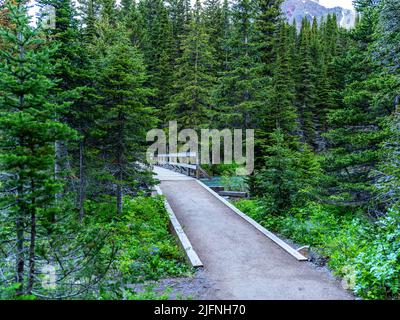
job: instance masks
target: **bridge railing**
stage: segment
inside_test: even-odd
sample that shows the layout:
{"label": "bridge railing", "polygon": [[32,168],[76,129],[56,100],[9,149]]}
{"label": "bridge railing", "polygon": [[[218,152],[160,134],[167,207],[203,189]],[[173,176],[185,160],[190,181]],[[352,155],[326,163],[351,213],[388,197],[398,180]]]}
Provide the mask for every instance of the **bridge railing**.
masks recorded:
{"label": "bridge railing", "polygon": [[202,177],[210,178],[206,171],[200,166],[198,154],[195,152],[188,152],[184,153],[180,153],[158,154],[156,157],[156,161],[157,165],[185,174],[189,176],[194,176],[198,179]]}

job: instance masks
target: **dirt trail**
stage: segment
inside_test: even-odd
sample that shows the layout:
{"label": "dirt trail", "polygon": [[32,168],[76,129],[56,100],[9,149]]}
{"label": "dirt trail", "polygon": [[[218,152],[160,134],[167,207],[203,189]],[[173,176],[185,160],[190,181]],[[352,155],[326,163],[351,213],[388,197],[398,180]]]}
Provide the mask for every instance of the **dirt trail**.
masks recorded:
{"label": "dirt trail", "polygon": [[160,186],[192,244],[204,265],[204,271],[201,272],[202,284],[207,289],[199,292],[193,299],[252,299],[256,300],[273,299],[285,300],[290,299],[352,299],[351,295],[341,288],[340,284],[324,272],[316,269],[306,262],[299,262],[240,217],[195,181],[191,180],[162,181]]}

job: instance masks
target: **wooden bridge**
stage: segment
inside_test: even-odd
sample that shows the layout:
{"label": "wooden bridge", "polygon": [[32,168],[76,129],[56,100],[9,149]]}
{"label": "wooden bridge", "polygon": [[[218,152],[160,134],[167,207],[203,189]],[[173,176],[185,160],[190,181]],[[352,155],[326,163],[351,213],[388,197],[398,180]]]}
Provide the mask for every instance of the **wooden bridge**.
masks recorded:
{"label": "wooden bridge", "polygon": [[181,153],[161,154],[157,155],[156,160],[157,165],[164,168],[184,174],[195,177],[198,179],[202,177],[210,178],[208,174],[202,167],[201,169],[199,158],[197,153],[193,152],[189,152],[185,153]]}
{"label": "wooden bridge", "polygon": [[[160,182],[158,188],[166,197],[167,205],[180,229],[178,233],[185,239],[183,245],[191,258],[194,265],[203,265],[202,275],[209,286],[209,291],[196,299],[285,299],[352,299],[352,296],[343,289],[338,281],[334,279],[324,271],[318,270],[298,252],[276,236],[245,215],[194,177],[200,175],[192,173],[199,168],[196,164],[188,166],[172,161],[170,156],[161,155],[159,159],[162,166],[154,166],[156,177]],[[173,168],[175,171],[166,168]]]}

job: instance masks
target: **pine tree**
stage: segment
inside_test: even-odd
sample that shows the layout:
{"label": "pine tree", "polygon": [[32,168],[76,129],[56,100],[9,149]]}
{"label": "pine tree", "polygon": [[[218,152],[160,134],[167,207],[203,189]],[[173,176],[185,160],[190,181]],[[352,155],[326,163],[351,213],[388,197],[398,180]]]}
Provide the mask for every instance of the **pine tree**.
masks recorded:
{"label": "pine tree", "polygon": [[210,39],[210,46],[212,47],[215,54],[214,57],[215,74],[223,69],[225,59],[224,40],[226,30],[224,29],[229,27],[226,20],[226,7],[224,8],[221,4],[220,0],[205,0],[204,3],[204,24]]}
{"label": "pine tree", "polygon": [[172,93],[172,87],[173,51],[172,26],[169,20],[168,13],[163,0],[145,0],[139,4],[143,21],[145,21],[143,33],[144,33],[141,45],[147,67],[149,77],[148,84],[152,86],[155,90],[155,96],[150,100],[151,106],[164,112]]}
{"label": "pine tree", "polygon": [[[7,208],[7,223],[12,223],[16,235],[15,260],[16,282],[19,286],[17,291],[19,295],[32,292],[36,277],[37,231],[38,227],[47,217],[52,210],[56,194],[60,187],[61,182],[56,180],[54,174],[54,147],[55,141],[61,140],[65,141],[74,137],[74,132],[65,125],[55,120],[54,115],[58,113],[63,106],[52,103],[48,96],[56,84],[51,78],[53,72],[50,56],[55,51],[47,46],[40,30],[30,27],[25,5],[21,2],[14,4],[7,2],[8,16],[11,23],[16,28],[0,28],[0,37],[6,45],[7,50],[1,50],[0,69],[0,91],[2,95],[0,99],[0,171],[6,173],[6,177],[2,190],[1,204],[3,209]],[[29,270],[24,270],[27,264]]]}
{"label": "pine tree", "polygon": [[226,70],[221,74],[219,78],[215,96],[215,106],[220,112],[219,122],[221,127],[250,128],[256,128],[258,120],[257,116],[261,109],[265,96],[265,92],[260,74],[259,75],[260,63],[255,42],[254,17],[255,14],[253,2],[246,0],[239,0],[233,4],[231,11],[232,19],[232,27],[231,36],[228,42],[228,50],[229,54],[227,57]]}
{"label": "pine tree", "polygon": [[262,71],[264,76],[272,76],[272,67],[276,58],[274,55],[274,40],[276,36],[276,33],[281,22],[283,22],[281,7],[283,0],[255,0],[257,11],[255,24],[258,34],[257,36],[258,40],[258,49],[261,54],[261,61],[263,65]]}
{"label": "pine tree", "polygon": [[300,206],[304,205],[305,201],[310,198],[315,192],[316,185],[321,172],[319,164],[315,156],[307,144],[298,144],[298,150],[293,148],[293,142],[288,141],[281,129],[276,129],[270,135],[270,145],[265,149],[268,155],[265,159],[265,163],[263,167],[254,178],[256,187],[253,191],[255,195],[263,199],[264,204],[270,214],[281,214],[288,210],[295,205]]}
{"label": "pine tree", "polygon": [[311,26],[308,20],[304,17],[299,35],[298,52],[297,58],[298,60],[298,65],[296,87],[297,94],[296,103],[300,115],[300,119],[302,134],[302,139],[311,146],[315,147],[316,132],[315,117],[316,107],[315,109],[316,95],[315,80],[316,76],[311,53],[311,45],[312,33]]}
{"label": "pine tree", "polygon": [[275,48],[276,60],[274,67],[272,82],[272,88],[267,108],[265,109],[264,120],[262,128],[263,132],[271,133],[276,129],[280,129],[282,133],[286,135],[286,139],[296,134],[297,132],[297,125],[296,121],[298,116],[294,104],[295,100],[294,79],[292,78],[293,70],[293,66],[290,57],[290,51],[294,43],[292,43],[293,39],[290,38],[290,27],[282,23],[277,41],[274,44]]}
{"label": "pine tree", "polygon": [[181,44],[184,37],[187,33],[190,13],[190,7],[187,6],[187,0],[167,0],[168,5],[167,7],[169,19],[171,23],[171,30],[173,42],[172,60],[175,61],[180,57],[182,53],[181,50],[182,44]]}
{"label": "pine tree", "polygon": [[123,29],[120,27],[113,31],[115,39],[114,44],[107,49],[101,62],[102,70],[100,77],[103,116],[101,120],[101,128],[104,133],[99,148],[105,163],[105,169],[111,179],[112,187],[115,191],[118,214],[123,212],[123,198],[125,194],[137,194],[142,188],[151,185],[151,174],[142,166],[145,162],[146,132],[152,128],[155,123],[155,119],[147,101],[153,92],[144,86],[147,77],[142,55],[131,45],[129,39],[120,36]]}
{"label": "pine tree", "polygon": [[373,58],[371,51],[374,40],[374,32],[377,22],[377,10],[369,6],[362,10],[362,17],[357,27],[351,34],[354,42],[346,57],[346,66],[347,74],[343,96],[344,106],[329,113],[328,119],[331,130],[326,134],[330,147],[329,153],[327,154],[325,167],[330,177],[331,186],[327,189],[343,204],[366,205],[371,201],[373,180],[371,173],[379,159],[379,145],[383,138],[381,127],[383,117],[387,114],[388,106],[380,103],[375,103],[376,92],[380,92],[379,66]]}
{"label": "pine tree", "polygon": [[185,128],[189,128],[198,129],[208,121],[209,111],[211,104],[211,90],[215,80],[212,72],[214,51],[209,42],[209,36],[205,31],[205,26],[202,17],[202,8],[199,0],[197,1],[190,21],[188,35],[182,40],[182,57],[177,60],[177,71],[175,74],[175,93],[172,97],[169,106],[169,118],[172,120],[177,120],[179,125]]}
{"label": "pine tree", "polygon": [[114,27],[118,21],[118,17],[117,6],[116,0],[100,0],[100,14],[103,18],[107,17],[109,24]]}
{"label": "pine tree", "polygon": [[125,0],[121,2],[121,10],[120,12],[121,16],[121,20],[123,20],[129,36],[133,46],[141,46],[144,40],[145,33],[143,29],[144,24],[143,20],[143,16],[142,16],[137,4],[134,0]]}
{"label": "pine tree", "polygon": [[82,23],[84,26],[82,29],[85,40],[91,42],[96,35],[96,29],[95,24],[100,12],[100,5],[98,0],[78,0],[78,11],[81,18]]}

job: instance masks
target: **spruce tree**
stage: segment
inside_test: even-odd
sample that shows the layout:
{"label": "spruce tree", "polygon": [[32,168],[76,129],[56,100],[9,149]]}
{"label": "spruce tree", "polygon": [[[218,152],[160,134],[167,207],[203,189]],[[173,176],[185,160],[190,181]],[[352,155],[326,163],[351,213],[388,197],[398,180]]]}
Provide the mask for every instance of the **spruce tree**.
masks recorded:
{"label": "spruce tree", "polygon": [[282,23],[278,37],[274,44],[275,48],[276,60],[274,66],[272,82],[271,86],[272,88],[268,102],[267,108],[264,109],[263,126],[260,128],[265,132],[270,133],[279,128],[283,134],[288,138],[296,134],[297,132],[297,125],[296,121],[298,117],[294,103],[295,101],[294,79],[292,78],[293,72],[293,66],[290,57],[290,52],[291,48],[294,43],[291,43],[290,32],[290,27],[283,23]]}
{"label": "spruce tree", "polygon": [[379,42],[378,44],[383,52],[384,56],[388,59],[391,66],[391,72],[398,70],[398,62],[400,58],[400,49],[398,45],[400,38],[400,5],[399,0],[383,0],[382,3],[380,13],[380,17],[378,29],[380,33]]}
{"label": "spruce tree", "polygon": [[100,0],[100,13],[102,17],[107,17],[108,20],[111,25],[111,26],[115,27],[116,23],[117,23],[118,19],[117,5],[116,0]]}
{"label": "spruce tree", "polygon": [[2,57],[0,61],[0,90],[2,94],[0,100],[0,172],[7,174],[2,188],[1,207],[7,209],[7,224],[10,223],[16,239],[15,253],[15,281],[19,285],[17,294],[30,294],[34,287],[36,275],[37,236],[38,228],[52,211],[56,195],[62,183],[54,178],[54,143],[60,140],[65,141],[74,137],[75,133],[64,124],[56,120],[55,116],[64,106],[53,103],[49,96],[56,84],[52,77],[53,68],[50,57],[55,51],[45,43],[41,31],[30,27],[25,5],[21,1],[14,4],[10,1],[6,4],[10,21],[13,28],[0,28],[0,37],[6,45],[6,49],[0,51]]}
{"label": "spruce tree", "polygon": [[260,67],[260,62],[255,41],[254,16],[255,16],[254,5],[251,1],[245,0],[239,0],[233,4],[231,11],[232,21],[232,29],[230,38],[228,41],[228,50],[229,54],[227,57],[226,70],[219,76],[215,97],[215,107],[221,111],[219,119],[221,127],[250,128],[256,128],[258,121],[257,116],[262,108],[263,101],[265,98],[265,93],[262,78],[259,73]]}
{"label": "spruce tree", "polygon": [[99,77],[101,88],[103,117],[100,121],[103,134],[99,148],[104,162],[105,171],[109,177],[115,194],[117,206],[117,212],[121,214],[123,210],[123,197],[127,194],[136,195],[141,189],[145,188],[151,184],[151,175],[143,165],[145,163],[146,139],[146,132],[154,127],[155,121],[152,110],[148,105],[148,98],[152,95],[152,91],[145,87],[147,77],[142,55],[130,43],[128,37],[121,37],[122,27],[112,31],[115,42],[106,50],[101,62],[102,71]]}
{"label": "spruce tree", "polygon": [[231,15],[231,11],[228,0],[224,0],[223,2],[222,9],[223,31],[222,37],[220,41],[221,45],[220,51],[221,49],[222,64],[220,70],[220,75],[222,71],[223,72],[227,71],[229,67],[228,63],[230,52],[229,40],[231,37],[232,28]]}
{"label": "spruce tree", "polygon": [[168,5],[167,7],[169,19],[171,23],[171,29],[173,44],[172,58],[174,62],[180,57],[182,53],[181,49],[182,45],[181,44],[184,37],[187,33],[189,20],[190,10],[187,6],[187,0],[167,0]]}
{"label": "spruce tree", "polygon": [[376,194],[377,205],[380,206],[381,212],[385,212],[387,208],[394,208],[400,204],[400,165],[399,167],[400,160],[400,147],[399,142],[400,134],[400,119],[399,114],[400,98],[396,102],[396,109],[392,116],[388,117],[384,127],[386,131],[386,140],[382,143],[381,150],[381,160],[373,175],[377,178],[374,182],[374,190]]}
{"label": "spruce tree", "polygon": [[316,110],[315,105],[316,99],[315,74],[315,70],[311,53],[311,40],[313,36],[310,23],[305,17],[302,22],[299,38],[298,47],[298,53],[297,57],[298,61],[296,85],[297,96],[296,99],[296,103],[300,117],[300,121],[303,141],[308,143],[311,146],[315,147],[316,130],[315,121],[315,114]]}
{"label": "spruce tree", "polygon": [[58,173],[63,172],[72,178],[75,174],[74,169],[76,163],[79,179],[75,184],[74,178],[69,179],[69,185],[77,194],[77,206],[80,212],[81,221],[84,215],[84,205],[87,193],[89,163],[95,168],[95,159],[88,159],[90,136],[90,132],[93,128],[98,113],[95,109],[98,97],[94,88],[96,73],[93,69],[93,63],[90,59],[94,57],[89,49],[96,36],[95,30],[90,38],[85,38],[86,32],[78,29],[78,22],[75,9],[70,0],[41,0],[41,6],[53,6],[55,10],[55,28],[46,29],[46,33],[57,45],[57,51],[53,57],[55,66],[55,76],[58,80],[58,84],[55,88],[54,94],[59,102],[65,101],[69,103],[68,107],[59,117],[64,120],[73,128],[79,132],[80,138],[78,144],[70,143],[66,145],[62,141],[56,142],[56,168]]}
{"label": "spruce tree", "polygon": [[[275,153],[278,151],[292,157],[296,155],[300,155],[299,151],[300,145],[298,141],[298,116],[295,104],[295,96],[294,75],[295,67],[293,57],[293,52],[295,44],[295,39],[292,26],[282,23],[278,28],[279,32],[275,35],[274,48],[276,59],[273,65],[272,81],[270,85],[270,89],[267,102],[262,114],[260,114],[261,124],[257,131],[257,147],[256,162],[257,162],[255,175],[248,180],[252,194],[262,196],[270,193],[270,189],[277,183],[297,185],[300,179],[297,175],[289,178],[284,182],[279,179],[283,178],[268,176],[273,172],[280,176],[280,168],[274,167],[282,161],[278,159],[283,155]],[[285,206],[283,203],[290,203],[282,191],[283,194],[272,194],[268,201],[273,201],[276,213],[281,212]],[[285,141],[285,147],[280,142],[281,136]],[[268,183],[262,182],[262,179],[272,179]],[[282,190],[282,186],[276,186],[277,189]],[[294,168],[288,168],[288,170],[296,170]]]}
{"label": "spruce tree", "polygon": [[375,104],[375,92],[379,87],[379,67],[373,57],[371,51],[374,40],[374,32],[377,22],[377,10],[370,5],[362,9],[362,17],[356,29],[352,31],[351,35],[354,42],[346,57],[346,65],[347,75],[342,98],[344,106],[329,113],[328,118],[330,128],[327,135],[330,148],[326,158],[325,167],[330,178],[329,192],[341,203],[348,205],[368,205],[371,201],[373,180],[371,173],[379,159],[379,145],[383,138],[382,121],[388,110],[388,106],[384,104]]}
{"label": "spruce tree", "polygon": [[127,31],[132,43],[132,45],[137,46],[141,46],[144,40],[145,32],[143,29],[144,24],[142,15],[138,7],[138,6],[134,0],[125,0],[121,2],[121,12],[120,10],[121,19],[125,24]]}
{"label": "spruce tree", "polygon": [[281,129],[276,129],[269,136],[270,144],[266,149],[267,156],[263,167],[254,178],[254,185],[253,194],[261,198],[269,214],[282,214],[294,206],[303,206],[307,200],[312,198],[316,191],[317,182],[321,172],[319,164],[314,154],[307,144],[298,143],[298,149],[293,149],[293,144],[298,142],[287,140],[286,136]]}
{"label": "spruce tree", "polygon": [[175,85],[174,89],[176,93],[172,97],[169,106],[169,119],[173,120],[177,120],[179,125],[186,128],[200,129],[208,120],[211,103],[211,90],[215,80],[213,74],[213,62],[214,52],[209,42],[209,36],[206,32],[202,14],[203,10],[200,1],[197,0],[190,21],[188,35],[182,40],[182,56],[177,61],[177,70],[174,76]]}
{"label": "spruce tree", "polygon": [[283,20],[281,9],[281,6],[284,0],[255,0],[256,9],[255,24],[257,32],[257,44],[261,57],[261,61],[263,65],[262,72],[264,76],[271,76],[275,59],[274,40],[280,24]]}
{"label": "spruce tree", "polygon": [[140,11],[144,22],[143,39],[141,43],[141,47],[143,51],[145,63],[146,63],[149,77],[148,84],[152,86],[155,91],[154,97],[150,99],[151,106],[164,112],[172,93],[173,48],[172,31],[172,25],[169,19],[167,10],[163,0],[145,0],[140,3]]}
{"label": "spruce tree", "polygon": [[203,2],[204,8],[204,24],[210,39],[210,46],[212,46],[214,53],[214,63],[215,69],[214,73],[220,72],[222,70],[225,59],[224,42],[224,38],[227,26],[226,21],[226,8],[222,7],[220,0],[207,0]]}
{"label": "spruce tree", "polygon": [[382,70],[376,80],[380,90],[376,90],[375,107],[380,106],[384,108],[392,114],[387,116],[383,122],[384,138],[380,148],[380,161],[377,169],[373,172],[374,182],[375,208],[379,214],[385,214],[389,208],[397,208],[400,200],[399,141],[400,123],[399,115],[400,107],[400,74],[398,66],[398,62],[400,57],[400,50],[398,45],[400,37],[399,36],[400,24],[398,18],[400,13],[399,1],[382,1],[379,8],[379,21],[375,32],[378,36],[374,48],[379,54],[378,59],[381,63]]}
{"label": "spruce tree", "polygon": [[78,0],[78,7],[77,9],[82,22],[83,28],[82,26],[83,35],[86,41],[92,41],[96,34],[96,26],[95,28],[96,21],[99,15],[100,8],[100,4],[98,0]]}
{"label": "spruce tree", "polygon": [[321,29],[318,24],[317,18],[315,16],[312,23],[310,38],[310,55],[313,68],[312,71],[312,79],[315,89],[313,119],[315,130],[313,134],[314,138],[312,145],[316,151],[321,151],[326,147],[326,143],[321,134],[327,129],[326,118],[327,109],[328,110],[332,108],[332,103],[330,94],[331,90],[330,82],[328,79],[328,74],[327,63],[324,58],[323,51],[327,44],[322,42]]}

